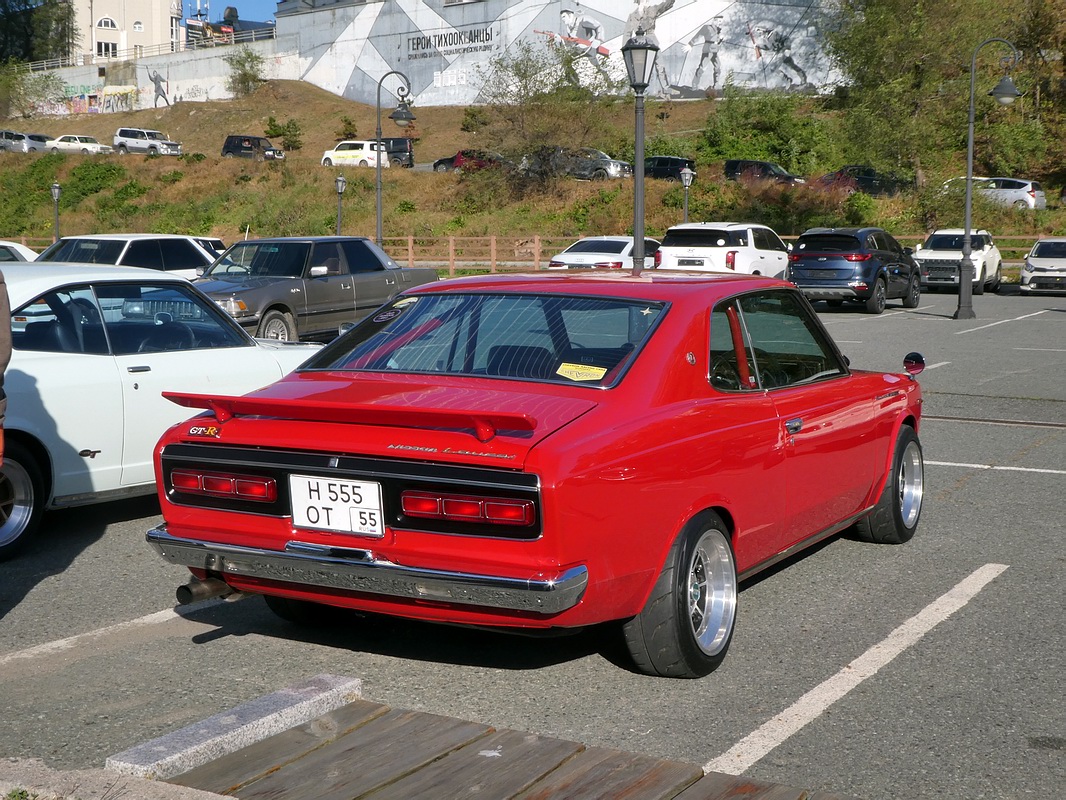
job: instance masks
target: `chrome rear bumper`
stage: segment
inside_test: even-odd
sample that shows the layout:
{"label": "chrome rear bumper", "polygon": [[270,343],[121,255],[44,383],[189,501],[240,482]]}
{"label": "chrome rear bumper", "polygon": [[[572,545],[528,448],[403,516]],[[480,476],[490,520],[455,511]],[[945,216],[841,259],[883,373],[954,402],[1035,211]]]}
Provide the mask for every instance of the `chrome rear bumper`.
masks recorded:
{"label": "chrome rear bumper", "polygon": [[526,579],[422,569],[400,565],[377,557],[368,549],[338,548],[297,541],[287,542],[284,552],[179,538],[169,535],[164,524],[146,532],[146,539],[166,561],[178,565],[220,573],[223,577],[233,575],[400,598],[425,600],[544,614],[556,614],[571,608],[580,601],[588,582],[588,572],[585,566],[574,567],[553,576],[542,575]]}

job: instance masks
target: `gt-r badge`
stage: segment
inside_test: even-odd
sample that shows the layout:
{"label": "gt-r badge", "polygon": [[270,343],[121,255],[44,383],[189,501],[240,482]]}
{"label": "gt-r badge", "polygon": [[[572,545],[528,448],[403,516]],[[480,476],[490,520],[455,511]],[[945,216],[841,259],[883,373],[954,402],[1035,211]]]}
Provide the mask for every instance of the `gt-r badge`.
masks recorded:
{"label": "gt-r badge", "polygon": [[215,437],[217,438],[220,434],[221,430],[221,426],[213,426],[193,425],[188,428],[188,435],[192,436]]}

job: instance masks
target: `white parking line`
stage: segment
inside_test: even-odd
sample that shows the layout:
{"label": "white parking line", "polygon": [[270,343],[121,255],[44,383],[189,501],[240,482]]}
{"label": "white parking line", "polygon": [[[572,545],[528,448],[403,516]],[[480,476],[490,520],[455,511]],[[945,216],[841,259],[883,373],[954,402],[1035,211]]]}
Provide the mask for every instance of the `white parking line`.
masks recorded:
{"label": "white parking line", "polygon": [[984,464],[952,462],[928,461],[923,462],[927,465],[954,467],[985,470],[1008,471],[1049,474],[1057,474],[1066,475],[1066,470],[1057,469],[1035,468],[1018,467]]}
{"label": "white parking line", "polygon": [[1047,308],[1033,313],[1010,319],[995,322],[973,328],[954,332],[955,335],[963,334],[988,328],[1014,321],[1017,321],[1040,315],[1047,312]]}
{"label": "white parking line", "polygon": [[743,739],[722,755],[708,762],[703,768],[704,772],[719,772],[734,775],[742,774],[770,752],[819,716],[828,708],[911,646],[917,643],[923,636],[964,606],[986,585],[1009,567],[999,564],[986,564],[897,628],[885,639],[872,647],[833,676],[807,693],[792,705]]}
{"label": "white parking line", "polygon": [[952,362],[938,362],[936,363],[927,365],[924,369],[929,370],[948,365]]}
{"label": "white parking line", "polygon": [[1017,351],[1038,352],[1054,352],[1058,353],[1062,352],[1066,352],[1066,349],[1056,348],[1012,348]]}
{"label": "white parking line", "polygon": [[218,599],[214,599],[192,605],[156,612],[136,619],[80,634],[7,654],[0,658],[0,667],[17,660],[34,658],[53,654],[71,649],[83,641],[98,639],[123,630],[166,622],[182,616],[182,612],[204,609],[228,601]]}

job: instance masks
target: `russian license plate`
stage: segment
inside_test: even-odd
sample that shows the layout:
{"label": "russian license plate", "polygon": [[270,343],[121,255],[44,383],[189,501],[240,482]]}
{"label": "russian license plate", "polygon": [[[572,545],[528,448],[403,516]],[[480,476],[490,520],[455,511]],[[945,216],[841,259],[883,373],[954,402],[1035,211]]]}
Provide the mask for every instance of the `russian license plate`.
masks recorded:
{"label": "russian license plate", "polygon": [[293,526],[302,528],[377,537],[382,537],[384,533],[380,484],[373,482],[295,475],[290,475],[289,480]]}

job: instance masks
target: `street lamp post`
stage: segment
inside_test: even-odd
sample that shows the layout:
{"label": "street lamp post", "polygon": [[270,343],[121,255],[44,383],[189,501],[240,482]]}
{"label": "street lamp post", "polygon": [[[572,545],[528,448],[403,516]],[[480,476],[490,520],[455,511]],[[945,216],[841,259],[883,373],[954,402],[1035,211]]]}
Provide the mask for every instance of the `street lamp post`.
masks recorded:
{"label": "street lamp post", "polygon": [[337,195],[336,235],[341,236],[342,212],[342,197],[346,187],[346,178],[342,175],[338,175],[335,179],[335,187]]}
{"label": "street lamp post", "polygon": [[627,70],[629,82],[636,95],[635,116],[634,191],[634,240],[632,254],[634,275],[639,275],[643,270],[645,257],[644,236],[644,93],[653,76],[655,59],[659,48],[652,38],[647,36],[643,28],[639,28],[631,39],[621,48]]}
{"label": "street lamp post", "polygon": [[[979,44],[974,50],[971,63],[967,142],[967,165],[965,189],[964,233],[959,273],[959,297],[954,319],[974,319],[975,315],[972,304],[972,285],[974,277],[974,264],[971,256],[972,252],[971,226],[972,222],[972,195],[974,144],[976,64],[978,52],[986,45],[995,42],[1004,44],[1011,48],[1013,55],[1003,60],[1008,63],[1008,70],[1017,64],[1019,57],[1018,49],[1010,42],[1001,38],[989,38]],[[1010,105],[1020,94],[1008,74],[1004,75],[994,89],[989,92],[1001,105]]]}
{"label": "street lamp post", "polygon": [[59,206],[59,202],[61,194],[61,187],[58,182],[54,182],[51,186],[51,194],[53,199],[54,211],[54,241],[58,241],[60,237]]}
{"label": "street lamp post", "polygon": [[680,170],[680,177],[684,191],[683,214],[683,222],[688,224],[689,218],[688,208],[689,206],[689,190],[696,174],[693,170],[686,166]]}
{"label": "street lamp post", "polygon": [[396,75],[402,80],[402,84],[395,92],[398,99],[397,108],[388,116],[401,128],[407,127],[416,118],[410,110],[407,98],[410,93],[410,80],[404,73],[394,70],[384,74],[378,82],[376,100],[376,231],[376,242],[380,246],[383,240],[382,227],[382,160],[386,155],[382,140],[381,105],[381,91],[384,80],[391,75]]}

